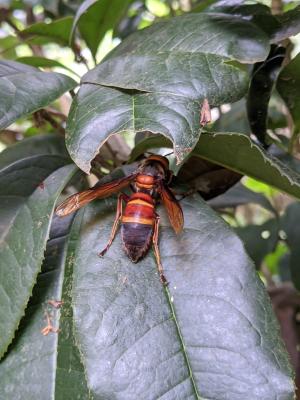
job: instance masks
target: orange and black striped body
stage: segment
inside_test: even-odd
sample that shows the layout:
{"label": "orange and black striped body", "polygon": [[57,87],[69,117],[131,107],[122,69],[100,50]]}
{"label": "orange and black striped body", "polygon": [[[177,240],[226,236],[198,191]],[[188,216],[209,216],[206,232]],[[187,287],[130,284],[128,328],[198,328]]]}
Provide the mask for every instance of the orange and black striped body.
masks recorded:
{"label": "orange and black striped body", "polygon": [[[176,233],[181,232],[184,223],[182,210],[179,203],[168,186],[172,178],[172,173],[169,169],[169,163],[167,158],[159,155],[151,155],[140,163],[137,170],[127,176],[72,195],[56,208],[56,214],[61,217],[68,215],[82,207],[95,199],[106,198],[118,192],[119,192],[116,214],[109,239],[106,246],[98,255],[102,258],[111,245],[117,232],[119,223],[121,222],[121,234],[124,247],[126,253],[133,262],[136,262],[144,256],[152,245],[157,264],[160,279],[163,284],[167,283],[163,270],[158,244],[160,217],[155,211],[156,202],[160,199],[166,208],[171,225]],[[130,185],[134,193],[129,197],[121,191]],[[123,201],[127,202],[123,213]]]}
{"label": "orange and black striped body", "polygon": [[154,231],[154,226],[156,217],[155,208],[155,203],[152,196],[155,189],[155,181],[153,176],[141,174],[137,176],[135,184],[135,189],[137,192],[131,195],[127,203],[122,217],[121,234],[123,244],[126,253],[133,262],[136,262],[144,256],[150,248]]}

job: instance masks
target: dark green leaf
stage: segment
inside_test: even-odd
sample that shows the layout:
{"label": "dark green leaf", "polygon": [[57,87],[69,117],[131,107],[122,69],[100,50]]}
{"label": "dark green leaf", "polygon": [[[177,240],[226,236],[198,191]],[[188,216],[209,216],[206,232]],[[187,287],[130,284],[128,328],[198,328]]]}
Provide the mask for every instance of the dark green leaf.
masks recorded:
{"label": "dark green leaf", "polygon": [[255,64],[252,73],[252,77],[247,98],[247,113],[251,131],[258,139],[264,147],[268,147],[266,136],[267,134],[267,127],[268,109],[272,91],[279,72],[279,70],[284,59],[286,48],[272,45],[270,53],[265,61]]}
{"label": "dark green leaf", "polygon": [[159,280],[152,252],[136,265],[124,256],[119,235],[103,259],[96,254],[104,247],[109,235],[115,212],[114,202],[109,200],[92,204],[85,209],[80,237],[74,263],[74,312],[76,336],[85,367],[89,388],[94,399],[113,399],[117,400],[138,399],[148,400],[162,398],[166,400],[180,399],[249,400],[272,400],[276,398],[293,400],[293,389],[292,374],[267,294],[239,240],[223,221],[197,197],[182,202],[186,223],[183,233],[177,237],[169,225],[164,212],[160,210],[162,221],[160,243],[161,254],[166,276],[169,282],[168,288],[163,287]]}
{"label": "dark green leaf", "polygon": [[214,78],[199,68],[197,79],[203,78],[201,85],[203,92],[198,94],[200,99],[169,93],[171,92],[135,93],[128,93],[112,88],[91,84],[83,84],[72,104],[71,110],[68,118],[66,144],[72,158],[83,171],[89,172],[91,160],[95,157],[102,145],[110,135],[126,131],[135,133],[146,130],[155,133],[161,133],[173,141],[175,154],[178,161],[182,161],[193,148],[198,140],[201,131],[200,120],[200,111],[203,98],[207,97],[217,103],[236,100],[244,95],[247,83],[244,74],[239,70],[227,64],[219,65],[223,72],[222,77],[227,76],[227,83],[219,90],[221,80],[216,83],[212,79],[219,79],[217,69],[215,71]]}
{"label": "dark green leaf", "polygon": [[127,131],[135,132],[146,131],[162,134],[172,140],[178,164],[187,156],[197,142],[201,131],[200,120],[200,109],[205,97],[211,105],[218,105],[223,103],[236,101],[244,95],[247,89],[247,74],[234,60],[244,63],[249,63],[265,59],[269,50],[269,43],[266,35],[250,22],[234,16],[214,13],[216,14],[191,14],[160,22],[129,37],[110,53],[106,59],[93,70],[89,71],[82,79],[82,86],[73,104],[68,123],[67,145],[72,157],[80,168],[87,172],[90,168],[90,163],[102,145],[111,134]]}
{"label": "dark green leaf", "polygon": [[66,17],[54,21],[49,23],[41,22],[36,23],[23,30],[20,34],[25,38],[42,38],[47,40],[47,42],[54,42],[65,46],[69,46],[69,38],[72,27],[73,19],[72,17]]}
{"label": "dark green leaf", "polygon": [[285,39],[295,35],[300,32],[300,5],[291,10],[281,15],[276,16],[277,20],[279,21],[280,25],[278,28],[273,31],[271,39],[273,43],[278,43]]}
{"label": "dark green leaf", "polygon": [[136,146],[133,149],[131,153],[129,162],[133,162],[134,161],[140,156],[151,149],[160,148],[172,148],[172,143],[167,137],[160,135],[150,135],[152,136],[147,136],[136,142]]}
{"label": "dark green leaf", "polygon": [[[176,178],[176,183],[187,186],[188,188],[187,193],[190,191],[196,191],[201,195],[204,200],[208,200],[217,196],[225,192],[242,178],[242,175],[233,171],[195,156],[191,156],[182,166],[179,171]],[[173,165],[171,170],[174,170]]]}
{"label": "dark green leaf", "polygon": [[62,74],[51,72],[43,72],[35,68],[19,63],[11,61],[0,61],[0,91],[1,95],[0,114],[0,129],[7,127],[18,118],[25,116],[41,108],[46,106],[66,92],[76,86],[76,82],[72,79]]}
{"label": "dark green leaf", "polygon": [[[54,392],[56,400],[78,399],[82,400],[89,398],[86,386],[83,368],[81,364],[79,354],[74,341],[72,321],[72,310],[70,302],[70,287],[72,283],[72,260],[74,249],[74,243],[77,243],[76,227],[72,228],[71,238],[69,232],[70,221],[55,218],[53,221],[41,273],[39,275],[24,317],[21,322],[20,327],[5,357],[0,364],[0,383],[2,390],[2,395],[7,400],[18,400],[47,399],[54,398]],[[59,334],[51,333],[47,336],[41,335],[41,328],[46,325],[45,310],[52,318],[52,325],[60,329]],[[46,303],[50,300],[63,300],[62,309],[57,310]]]}
{"label": "dark green leaf", "polygon": [[36,136],[26,139],[7,148],[1,152],[0,161],[0,169],[19,160],[36,155],[59,155],[63,157],[68,158],[69,156],[65,146],[64,139],[63,137],[58,135],[52,134],[45,134]]}
{"label": "dark green leaf", "polygon": [[71,41],[73,40],[76,27],[78,26],[81,35],[87,44],[92,53],[93,57],[95,57],[99,44],[104,37],[107,31],[111,29],[114,29],[122,16],[127,9],[132,0],[85,0],[78,9],[75,17],[73,23],[71,35]]}
{"label": "dark green leaf", "polygon": [[295,135],[300,133],[300,95],[299,91],[300,79],[300,53],[284,68],[279,75],[277,83],[277,89],[279,93],[285,102],[291,113],[295,125],[294,130]]}
{"label": "dark green leaf", "polygon": [[0,216],[1,223],[0,236],[0,249],[1,271],[2,275],[0,297],[0,355],[3,355],[11,341],[22,317],[42,263],[46,243],[48,236],[54,205],[60,193],[76,170],[74,165],[64,166],[69,160],[55,155],[45,155],[25,158],[10,165],[0,171],[0,191],[1,195]]}
{"label": "dark green leaf", "polygon": [[235,229],[236,232],[244,243],[246,250],[248,254],[254,262],[258,270],[259,269],[264,258],[268,254],[274,251],[278,242],[279,238],[278,232],[279,230],[279,224],[276,219],[272,219],[261,225],[248,225],[244,227],[239,227]]}
{"label": "dark green leaf", "polygon": [[49,59],[44,57],[34,56],[28,56],[26,57],[20,57],[15,60],[18,62],[36,67],[48,68],[52,68],[57,67],[65,69],[71,72],[76,75],[78,75],[73,71],[69,68],[63,64],[55,60]]}
{"label": "dark green leaf", "polygon": [[300,206],[299,202],[295,202],[288,206],[283,217],[281,219],[281,229],[285,232],[286,236],[286,241],[291,251],[289,259],[289,266],[292,280],[296,288],[300,291],[300,271],[299,267],[300,253],[299,243],[300,239],[300,229],[299,225],[300,215]]}
{"label": "dark green leaf", "polygon": [[205,10],[208,12],[213,12],[224,13],[234,15],[240,18],[247,19],[257,26],[262,30],[270,37],[275,31],[280,29],[281,25],[277,18],[271,14],[271,9],[266,5],[257,3],[253,4],[248,4],[242,1],[234,2],[225,1],[221,1]]}
{"label": "dark green leaf", "polygon": [[[160,51],[159,54],[149,55],[123,55],[111,58],[100,64],[95,68],[84,75],[81,82],[111,87],[116,87],[122,89],[137,90],[137,91],[180,96],[187,100],[201,101],[206,97],[211,105],[218,105],[227,102],[233,102],[244,94],[246,77],[244,72],[240,69],[228,64],[224,58],[217,55],[201,53]],[[190,68],[185,68],[186,65],[190,65]]]}
{"label": "dark green leaf", "polygon": [[295,197],[300,198],[300,176],[294,171],[274,157],[266,153],[261,147],[257,145],[246,135],[237,133],[207,133],[202,135],[192,154],[233,170],[242,174],[250,176],[287,193]]}
{"label": "dark green leaf", "polygon": [[267,198],[263,195],[259,193],[254,192],[244,186],[240,182],[230,189],[225,193],[211,200],[210,200],[209,204],[214,208],[222,208],[235,207],[241,205],[252,203],[253,204],[257,204],[274,214],[276,214],[276,211],[272,205]]}
{"label": "dark green leaf", "polygon": [[242,99],[234,104],[230,104],[230,110],[227,112],[221,113],[220,117],[219,117],[211,127],[211,130],[215,132],[237,132],[244,133],[250,135],[251,131],[247,117],[246,110],[246,104],[245,99]]}
{"label": "dark green leaf", "polygon": [[[161,21],[145,29],[139,31],[131,35],[112,51],[106,58],[106,60],[122,56],[146,56],[150,57],[162,53],[170,53],[170,56],[176,56],[180,58],[186,54],[206,54],[222,56],[224,58],[233,59],[243,63],[252,63],[265,60],[269,52],[269,44],[268,37],[257,27],[250,22],[236,16],[219,13],[201,13],[199,14],[188,14],[165,21]],[[157,75],[155,69],[148,72],[153,76]]]}

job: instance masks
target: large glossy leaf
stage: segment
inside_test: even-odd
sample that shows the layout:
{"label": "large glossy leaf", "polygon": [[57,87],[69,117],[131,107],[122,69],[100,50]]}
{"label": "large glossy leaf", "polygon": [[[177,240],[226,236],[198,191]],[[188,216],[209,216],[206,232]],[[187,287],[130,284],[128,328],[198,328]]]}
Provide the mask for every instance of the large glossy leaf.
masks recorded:
{"label": "large glossy leaf", "polygon": [[300,95],[298,90],[300,83],[300,54],[298,54],[281,72],[278,78],[277,85],[277,89],[279,93],[285,102],[291,113],[295,125],[294,130],[295,135],[300,133]]}
{"label": "large glossy leaf", "polygon": [[[88,399],[88,393],[78,351],[75,346],[72,328],[72,310],[70,302],[70,287],[72,283],[72,270],[73,244],[77,242],[76,232],[78,228],[74,225],[70,238],[69,233],[70,220],[56,218],[53,222],[41,272],[38,277],[33,293],[15,338],[10,346],[7,354],[0,364],[0,383],[2,390],[1,396],[7,400],[54,399],[58,400],[79,399]],[[41,329],[46,324],[45,313],[46,309],[52,319],[52,325],[60,329],[59,334],[51,333],[47,336],[42,336]],[[63,304],[60,310],[56,310],[47,303],[51,300],[62,300]]]}
{"label": "large glossy leaf", "polygon": [[27,115],[41,108],[46,106],[66,92],[76,86],[76,82],[72,79],[62,74],[51,72],[43,72],[35,68],[19,63],[11,61],[0,61],[0,91],[1,95],[0,114],[0,129],[5,128],[17,119]]}
{"label": "large glossy leaf", "polygon": [[3,355],[12,339],[25,309],[38,273],[40,270],[52,216],[54,205],[60,193],[68,181],[73,175],[76,170],[74,165],[66,165],[68,159],[53,155],[44,155],[25,158],[10,165],[0,171],[0,222],[0,257],[1,267],[0,290],[0,355]]}
{"label": "large glossy leaf", "polygon": [[[83,171],[89,172],[91,162],[110,135],[126,131],[136,132],[148,130],[154,133],[161,133],[173,141],[175,154],[178,161],[182,161],[193,148],[198,140],[201,131],[200,122],[200,109],[204,97],[209,96],[218,103],[225,101],[233,101],[243,95],[246,88],[246,82],[242,83],[244,75],[237,69],[228,65],[223,67],[227,70],[228,84],[223,86],[221,92],[211,80],[206,81],[207,87],[203,83],[201,96],[199,101],[194,99],[169,93],[128,93],[115,89],[98,85],[84,84],[73,101],[68,120],[66,142],[68,150],[72,158]],[[204,77],[200,70],[198,78]],[[233,84],[236,90],[232,89]]]}
{"label": "large glossy leaf", "polygon": [[27,139],[25,139],[20,142],[8,147],[1,152],[0,161],[0,169],[1,169],[19,160],[29,157],[37,155],[59,155],[63,157],[68,158],[69,156],[65,146],[64,139],[61,135],[51,134],[41,134]]}
{"label": "large glossy leaf", "polygon": [[159,210],[162,218],[160,245],[162,260],[169,283],[168,288],[162,286],[157,275],[155,262],[151,252],[137,264],[132,263],[124,255],[119,235],[104,258],[99,258],[97,252],[104,246],[109,235],[114,216],[114,202],[109,200],[92,204],[85,209],[80,237],[74,262],[74,312],[76,336],[85,367],[89,388],[94,399],[170,399],[254,400],[293,399],[292,374],[267,294],[239,240],[227,225],[197,196],[182,202],[185,218],[185,227],[182,235],[176,236],[169,225],[164,212]]}
{"label": "large glossy leaf", "polygon": [[132,0],[85,0],[78,9],[75,17],[73,23],[71,35],[71,40],[73,40],[75,30],[78,25],[78,27],[81,35],[87,44],[93,55],[95,57],[99,45],[108,30],[114,29],[116,25],[128,7]]}
{"label": "large glossy leaf", "polygon": [[231,63],[232,60],[249,63],[265,59],[269,50],[269,43],[266,35],[250,22],[231,15],[214,13],[212,14],[191,14],[161,22],[130,36],[108,55],[104,61],[82,78],[82,86],[72,106],[67,128],[67,146],[72,158],[84,171],[89,172],[90,163],[109,136],[126,130],[131,132],[148,131],[155,133],[161,133],[173,141],[178,164],[185,158],[195,145],[201,132],[200,111],[205,97],[212,106],[237,101],[247,92],[247,73],[236,63]]}
{"label": "large glossy leaf", "polygon": [[281,25],[275,29],[272,34],[272,42],[278,43],[283,40],[299,33],[300,31],[300,5],[291,10],[281,15],[275,16]]}
{"label": "large glossy leaf", "polygon": [[[180,58],[185,52],[195,54],[199,53],[219,55],[230,59],[234,59],[244,63],[251,63],[262,61],[267,57],[269,50],[269,45],[268,36],[256,26],[250,22],[239,17],[215,12],[217,13],[210,13],[188,14],[155,24],[146,29],[134,33],[125,40],[108,55],[105,59],[109,59],[122,56],[137,55],[151,55],[168,52],[173,54],[177,53]],[[151,75],[155,75],[154,70]]]}
{"label": "large glossy leaf", "polygon": [[247,136],[243,134],[233,133],[220,133],[214,134],[211,133],[207,134],[203,134],[194,150],[193,154],[212,162],[216,163],[233,170],[257,179],[289,194],[300,199],[300,175],[294,171],[277,159],[266,153],[261,147],[256,144]]}

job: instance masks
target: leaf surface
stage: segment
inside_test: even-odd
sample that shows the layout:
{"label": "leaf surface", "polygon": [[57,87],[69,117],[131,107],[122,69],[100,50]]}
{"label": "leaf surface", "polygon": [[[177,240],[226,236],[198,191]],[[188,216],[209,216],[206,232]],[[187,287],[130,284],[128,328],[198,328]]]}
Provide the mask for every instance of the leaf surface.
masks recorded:
{"label": "leaf surface", "polygon": [[266,59],[269,51],[269,42],[265,33],[251,23],[238,17],[220,13],[191,14],[159,22],[148,28],[131,35],[112,51],[100,64],[83,76],[82,85],[76,98],[73,102],[67,125],[67,145],[71,156],[79,167],[88,173],[90,169],[90,163],[109,136],[124,131],[136,132],[145,131],[163,134],[173,142],[175,155],[178,163],[182,162],[198,141],[201,132],[200,115],[203,102],[206,97],[211,106],[234,102],[240,99],[247,91],[247,74],[239,63],[252,63]]}
{"label": "leaf surface", "polygon": [[279,160],[267,153],[259,146],[252,141],[247,135],[236,133],[208,133],[202,135],[197,145],[194,150],[193,154],[212,162],[216,163],[233,170],[259,180],[269,185],[285,192],[297,198],[300,198],[300,175],[291,169]]}
{"label": "leaf surface", "polygon": [[185,218],[185,227],[182,235],[176,236],[169,224],[164,211],[159,210],[162,218],[160,233],[160,249],[166,277],[169,282],[168,288],[161,286],[152,252],[137,264],[133,264],[123,253],[119,234],[103,259],[96,254],[106,245],[115,213],[114,201],[110,200],[94,203],[85,208],[74,264],[74,314],[77,340],[85,366],[89,388],[94,399],[159,399],[170,400],[177,399],[251,400],[280,398],[289,400],[293,398],[292,374],[267,294],[239,240],[223,221],[197,196],[182,202]]}
{"label": "leaf surface", "polygon": [[114,28],[128,7],[132,0],[85,0],[78,9],[73,22],[71,36],[71,40],[73,40],[76,27],[78,26],[81,35],[84,40],[91,51],[93,56],[95,57],[99,44],[104,37],[107,31]]}
{"label": "leaf surface", "polygon": [[0,170],[8,165],[25,158],[37,155],[59,155],[67,159],[69,156],[65,146],[64,139],[61,135],[51,134],[39,134],[41,135],[34,136],[27,139],[24,139],[20,142],[8,147],[1,152],[0,161]]}
{"label": "leaf surface", "polygon": [[[199,68],[197,80],[203,78],[199,94],[199,99],[195,99],[196,93],[188,97],[168,92],[148,93],[138,92],[128,93],[113,88],[92,84],[83,84],[81,88],[73,101],[68,119],[66,141],[69,153],[78,166],[85,172],[89,172],[91,162],[110,135],[127,131],[135,133],[142,131],[149,131],[162,134],[173,141],[175,154],[178,161],[182,161],[193,148],[198,140],[201,132],[200,119],[201,106],[204,98],[208,97],[216,103],[233,101],[238,98],[242,97],[246,89],[245,75],[237,68],[224,64],[221,68],[228,78],[228,86],[224,85],[220,91],[221,80],[216,83],[208,75],[208,81]],[[221,79],[216,72],[215,79]]]}
{"label": "leaf surface", "polygon": [[0,296],[0,356],[4,354],[13,337],[23,315],[38,273],[40,271],[52,216],[54,205],[63,188],[76,171],[75,165],[65,165],[69,159],[51,155],[29,157],[15,162],[0,171],[0,222],[0,257],[1,263]]}
{"label": "leaf surface", "polygon": [[298,90],[300,83],[300,54],[298,54],[289,64],[284,67],[280,74],[278,78],[277,85],[277,89],[279,93],[285,102],[292,116],[294,123],[294,133],[299,135],[300,131],[300,95]]}
{"label": "leaf surface", "polygon": [[76,72],[73,71],[65,65],[56,60],[50,59],[45,57],[35,56],[26,56],[24,57],[20,57],[16,59],[17,62],[21,62],[21,63],[35,67],[50,68],[54,68],[56,67],[68,70],[70,72],[71,72],[76,75]]}
{"label": "leaf surface", "polygon": [[[51,229],[41,273],[38,276],[37,283],[33,290],[33,294],[26,309],[26,313],[21,322],[20,326],[7,354],[0,364],[0,382],[2,389],[2,394],[6,400],[56,399],[56,400],[77,399],[83,400],[89,398],[78,350],[75,345],[72,327],[72,312],[69,295],[72,282],[72,256],[74,249],[72,245],[77,242],[76,232],[78,228],[75,224],[70,235],[69,230],[72,218],[64,219],[54,218]],[[53,326],[60,329],[59,333],[50,333],[46,336],[42,336],[41,329],[46,325],[45,310],[51,317]],[[52,307],[48,304],[48,300],[63,300],[63,305],[59,310]]]}
{"label": "leaf surface", "polygon": [[46,106],[66,92],[77,85],[74,80],[62,74],[51,72],[43,72],[35,68],[19,63],[11,61],[2,61],[0,63],[0,91],[1,95],[0,114],[0,129],[7,127],[17,119],[27,115],[41,108]]}
{"label": "leaf surface", "polygon": [[292,36],[294,36],[300,32],[300,4],[298,6],[291,10],[281,15],[276,16],[277,20],[279,21],[280,25],[272,34],[272,42],[278,43],[279,42]]}
{"label": "leaf surface", "polygon": [[72,27],[73,19],[72,17],[66,17],[54,21],[49,23],[43,22],[39,22],[32,25],[22,31],[21,33],[25,38],[27,37],[31,39],[40,38],[44,39],[48,42],[53,42],[57,43],[61,45],[68,46],[69,44],[69,38]]}
{"label": "leaf surface", "polygon": [[179,56],[184,52],[195,54],[199,53],[219,55],[225,58],[233,59],[243,63],[253,63],[258,61],[262,61],[267,57],[269,50],[269,43],[268,38],[265,33],[252,23],[237,16],[217,12],[213,13],[188,14],[178,17],[172,18],[166,21],[161,21],[147,28],[134,33],[131,35],[112,51],[106,58],[106,60],[121,56],[140,55],[150,55],[169,52]]}

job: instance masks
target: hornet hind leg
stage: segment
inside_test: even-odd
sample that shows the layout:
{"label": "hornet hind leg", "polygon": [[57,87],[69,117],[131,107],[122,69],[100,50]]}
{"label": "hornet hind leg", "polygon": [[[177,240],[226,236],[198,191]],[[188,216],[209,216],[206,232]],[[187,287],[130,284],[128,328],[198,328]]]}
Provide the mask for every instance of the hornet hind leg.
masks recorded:
{"label": "hornet hind leg", "polygon": [[159,273],[160,279],[163,285],[168,285],[168,283],[164,275],[163,271],[163,267],[161,263],[161,259],[158,244],[159,230],[159,226],[160,218],[157,214],[155,221],[153,239],[153,244],[154,252],[157,264],[158,271]]}
{"label": "hornet hind leg", "polygon": [[122,193],[120,193],[118,197],[117,208],[116,214],[112,229],[109,240],[107,244],[103,250],[98,254],[101,257],[105,256],[104,255],[110,247],[116,235],[119,223],[122,217],[122,211],[123,213],[122,206],[122,201],[123,199],[126,203],[128,200],[128,196]]}

